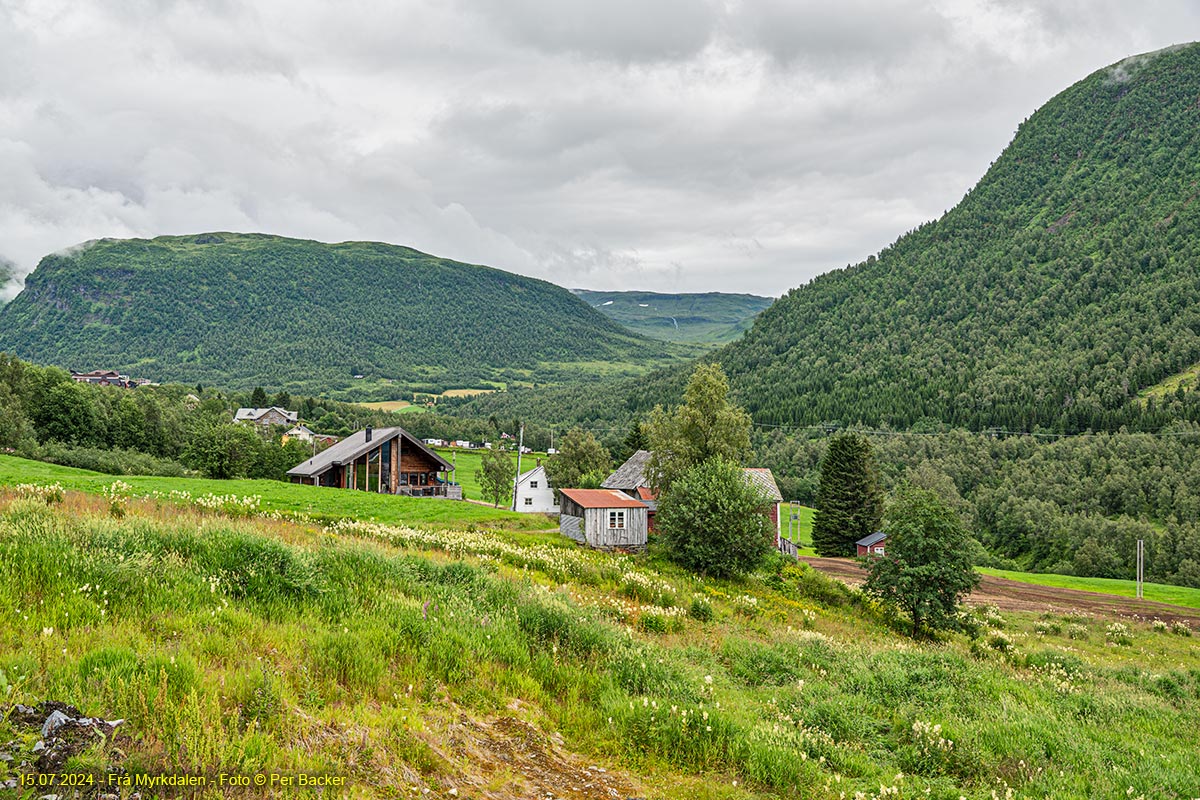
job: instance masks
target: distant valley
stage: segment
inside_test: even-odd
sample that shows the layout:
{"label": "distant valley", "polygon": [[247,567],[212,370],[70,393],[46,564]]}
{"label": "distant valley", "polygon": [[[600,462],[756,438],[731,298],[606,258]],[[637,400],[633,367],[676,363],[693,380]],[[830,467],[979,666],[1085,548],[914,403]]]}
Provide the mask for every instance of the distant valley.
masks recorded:
{"label": "distant valley", "polygon": [[716,292],[700,293],[663,293],[632,291],[597,291],[582,289],[571,289],[574,294],[602,313],[634,332],[650,337],[667,341],[703,344],[724,344],[735,339],[751,326],[755,317],[774,302],[774,298],[753,295]]}

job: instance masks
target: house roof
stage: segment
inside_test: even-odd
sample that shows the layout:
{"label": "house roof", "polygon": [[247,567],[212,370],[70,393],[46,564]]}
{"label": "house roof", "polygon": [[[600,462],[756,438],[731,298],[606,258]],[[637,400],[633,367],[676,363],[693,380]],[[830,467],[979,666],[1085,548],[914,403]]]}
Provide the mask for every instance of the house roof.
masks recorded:
{"label": "house roof", "polygon": [[634,491],[639,487],[647,484],[645,473],[646,468],[652,452],[645,450],[638,450],[622,465],[602,482],[601,486],[606,489],[616,489],[626,491]]}
{"label": "house roof", "polygon": [[381,444],[402,435],[403,445],[416,447],[438,463],[447,471],[453,469],[452,465],[400,427],[373,429],[371,442],[366,441],[366,430],[356,432],[289,470],[287,474],[305,477],[311,477],[322,474],[334,466],[339,466],[350,463]]}
{"label": "house roof", "polygon": [[290,421],[295,422],[298,420],[298,413],[282,408],[273,406],[266,408],[240,408],[236,410],[234,421],[255,421],[264,415],[273,410],[277,411]]}
{"label": "house roof", "polygon": [[538,473],[545,473],[545,469],[543,465],[539,465],[534,468],[520,474],[517,479],[518,486],[524,483]]}
{"label": "house roof", "polygon": [[560,494],[568,498],[583,508],[647,508],[646,504],[632,498],[616,490],[602,489],[560,489]]}
{"label": "house roof", "polygon": [[882,541],[887,538],[887,534],[881,531],[878,531],[856,542],[856,546],[870,547]]}
{"label": "house roof", "polygon": [[640,486],[636,488],[637,499],[638,499],[644,502],[655,501],[657,500],[657,493],[648,487],[646,486]]}
{"label": "house roof", "polygon": [[303,424],[297,424],[284,433],[287,435],[297,435],[304,434],[315,435],[313,431]]}
{"label": "house roof", "polygon": [[744,472],[748,478],[751,484],[761,489],[769,500],[777,503],[783,501],[782,495],[775,481],[772,471],[768,468],[745,468]]}
{"label": "house roof", "polygon": [[[647,487],[646,469],[652,452],[645,450],[639,450],[602,482],[601,486],[606,489],[615,489],[630,492],[637,492],[645,501],[654,497],[642,497],[641,487]],[[744,471],[751,484],[761,489],[772,502],[782,502],[783,498],[770,469],[766,468],[746,468]]]}

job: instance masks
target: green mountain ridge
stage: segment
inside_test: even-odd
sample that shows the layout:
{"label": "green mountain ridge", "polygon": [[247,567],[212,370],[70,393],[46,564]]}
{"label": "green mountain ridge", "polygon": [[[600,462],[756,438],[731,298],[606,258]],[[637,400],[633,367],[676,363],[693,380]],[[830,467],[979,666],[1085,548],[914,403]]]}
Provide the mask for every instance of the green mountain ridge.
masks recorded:
{"label": "green mountain ridge", "polygon": [[629,329],[646,336],[667,341],[707,344],[721,344],[734,340],[750,327],[754,318],[773,302],[773,298],[752,295],[717,292],[697,293],[662,293],[642,291],[603,291],[572,289],[572,293],[584,300],[594,308]]}
{"label": "green mountain ridge", "polygon": [[139,240],[102,240],[46,257],[28,277],[23,291],[0,312],[0,348],[34,361],[78,369],[111,368],[154,379],[242,388],[260,385],[332,395],[349,392],[402,395],[403,390],[481,386],[489,382],[556,382],[602,373],[633,375],[678,359],[691,351],[630,333],[560,287],[544,281],[431,256],[406,247],[364,242],[330,244],[259,234],[213,233]]}
{"label": "green mountain ridge", "polygon": [[[1200,187],[1200,46],[1194,44],[1131,58],[1094,73],[1053,98],[1021,124],[1011,143],[961,202],[939,219],[920,226],[862,263],[824,274],[792,290],[759,315],[744,336],[709,356],[728,371],[735,396],[761,424],[797,426],[837,423],[905,428],[933,424],[985,429],[1076,431],[1160,426],[1176,418],[1200,419],[1200,401],[1181,391],[1142,404],[1137,392],[1200,362]],[[533,418],[620,420],[676,395],[684,379],[678,370],[585,398],[563,390],[542,395],[526,392],[482,400],[472,411],[526,413]]]}

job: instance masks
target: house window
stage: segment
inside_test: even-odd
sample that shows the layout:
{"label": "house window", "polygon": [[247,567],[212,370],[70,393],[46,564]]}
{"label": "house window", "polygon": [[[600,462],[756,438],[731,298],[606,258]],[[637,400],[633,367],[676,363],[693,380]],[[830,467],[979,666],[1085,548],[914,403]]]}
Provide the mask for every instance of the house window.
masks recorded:
{"label": "house window", "polygon": [[608,518],[608,527],[611,529],[622,529],[626,527],[625,521],[626,521],[624,510],[610,510]]}
{"label": "house window", "polygon": [[524,498],[524,505],[529,506],[533,505],[533,498],[529,497],[525,497],[527,498]]}
{"label": "house window", "polygon": [[538,481],[531,481],[530,484],[530,488],[533,489],[537,489],[538,487]]}

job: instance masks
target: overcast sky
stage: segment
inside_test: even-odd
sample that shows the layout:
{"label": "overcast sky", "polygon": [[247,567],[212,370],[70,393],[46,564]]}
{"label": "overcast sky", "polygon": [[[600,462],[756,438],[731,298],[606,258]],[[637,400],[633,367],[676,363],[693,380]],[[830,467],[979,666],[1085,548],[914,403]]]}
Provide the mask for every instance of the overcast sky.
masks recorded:
{"label": "overcast sky", "polygon": [[228,230],[269,232],[328,241],[371,238],[539,277],[570,287],[780,293],[824,271],[861,260],[956,203],[1001,152],[1021,120],[1066,86],[1126,56],[1200,38],[1200,4],[1190,2],[920,0],[815,2],[796,0],[546,0],[314,1],[0,0],[0,255],[27,273],[44,254],[90,239]]}

